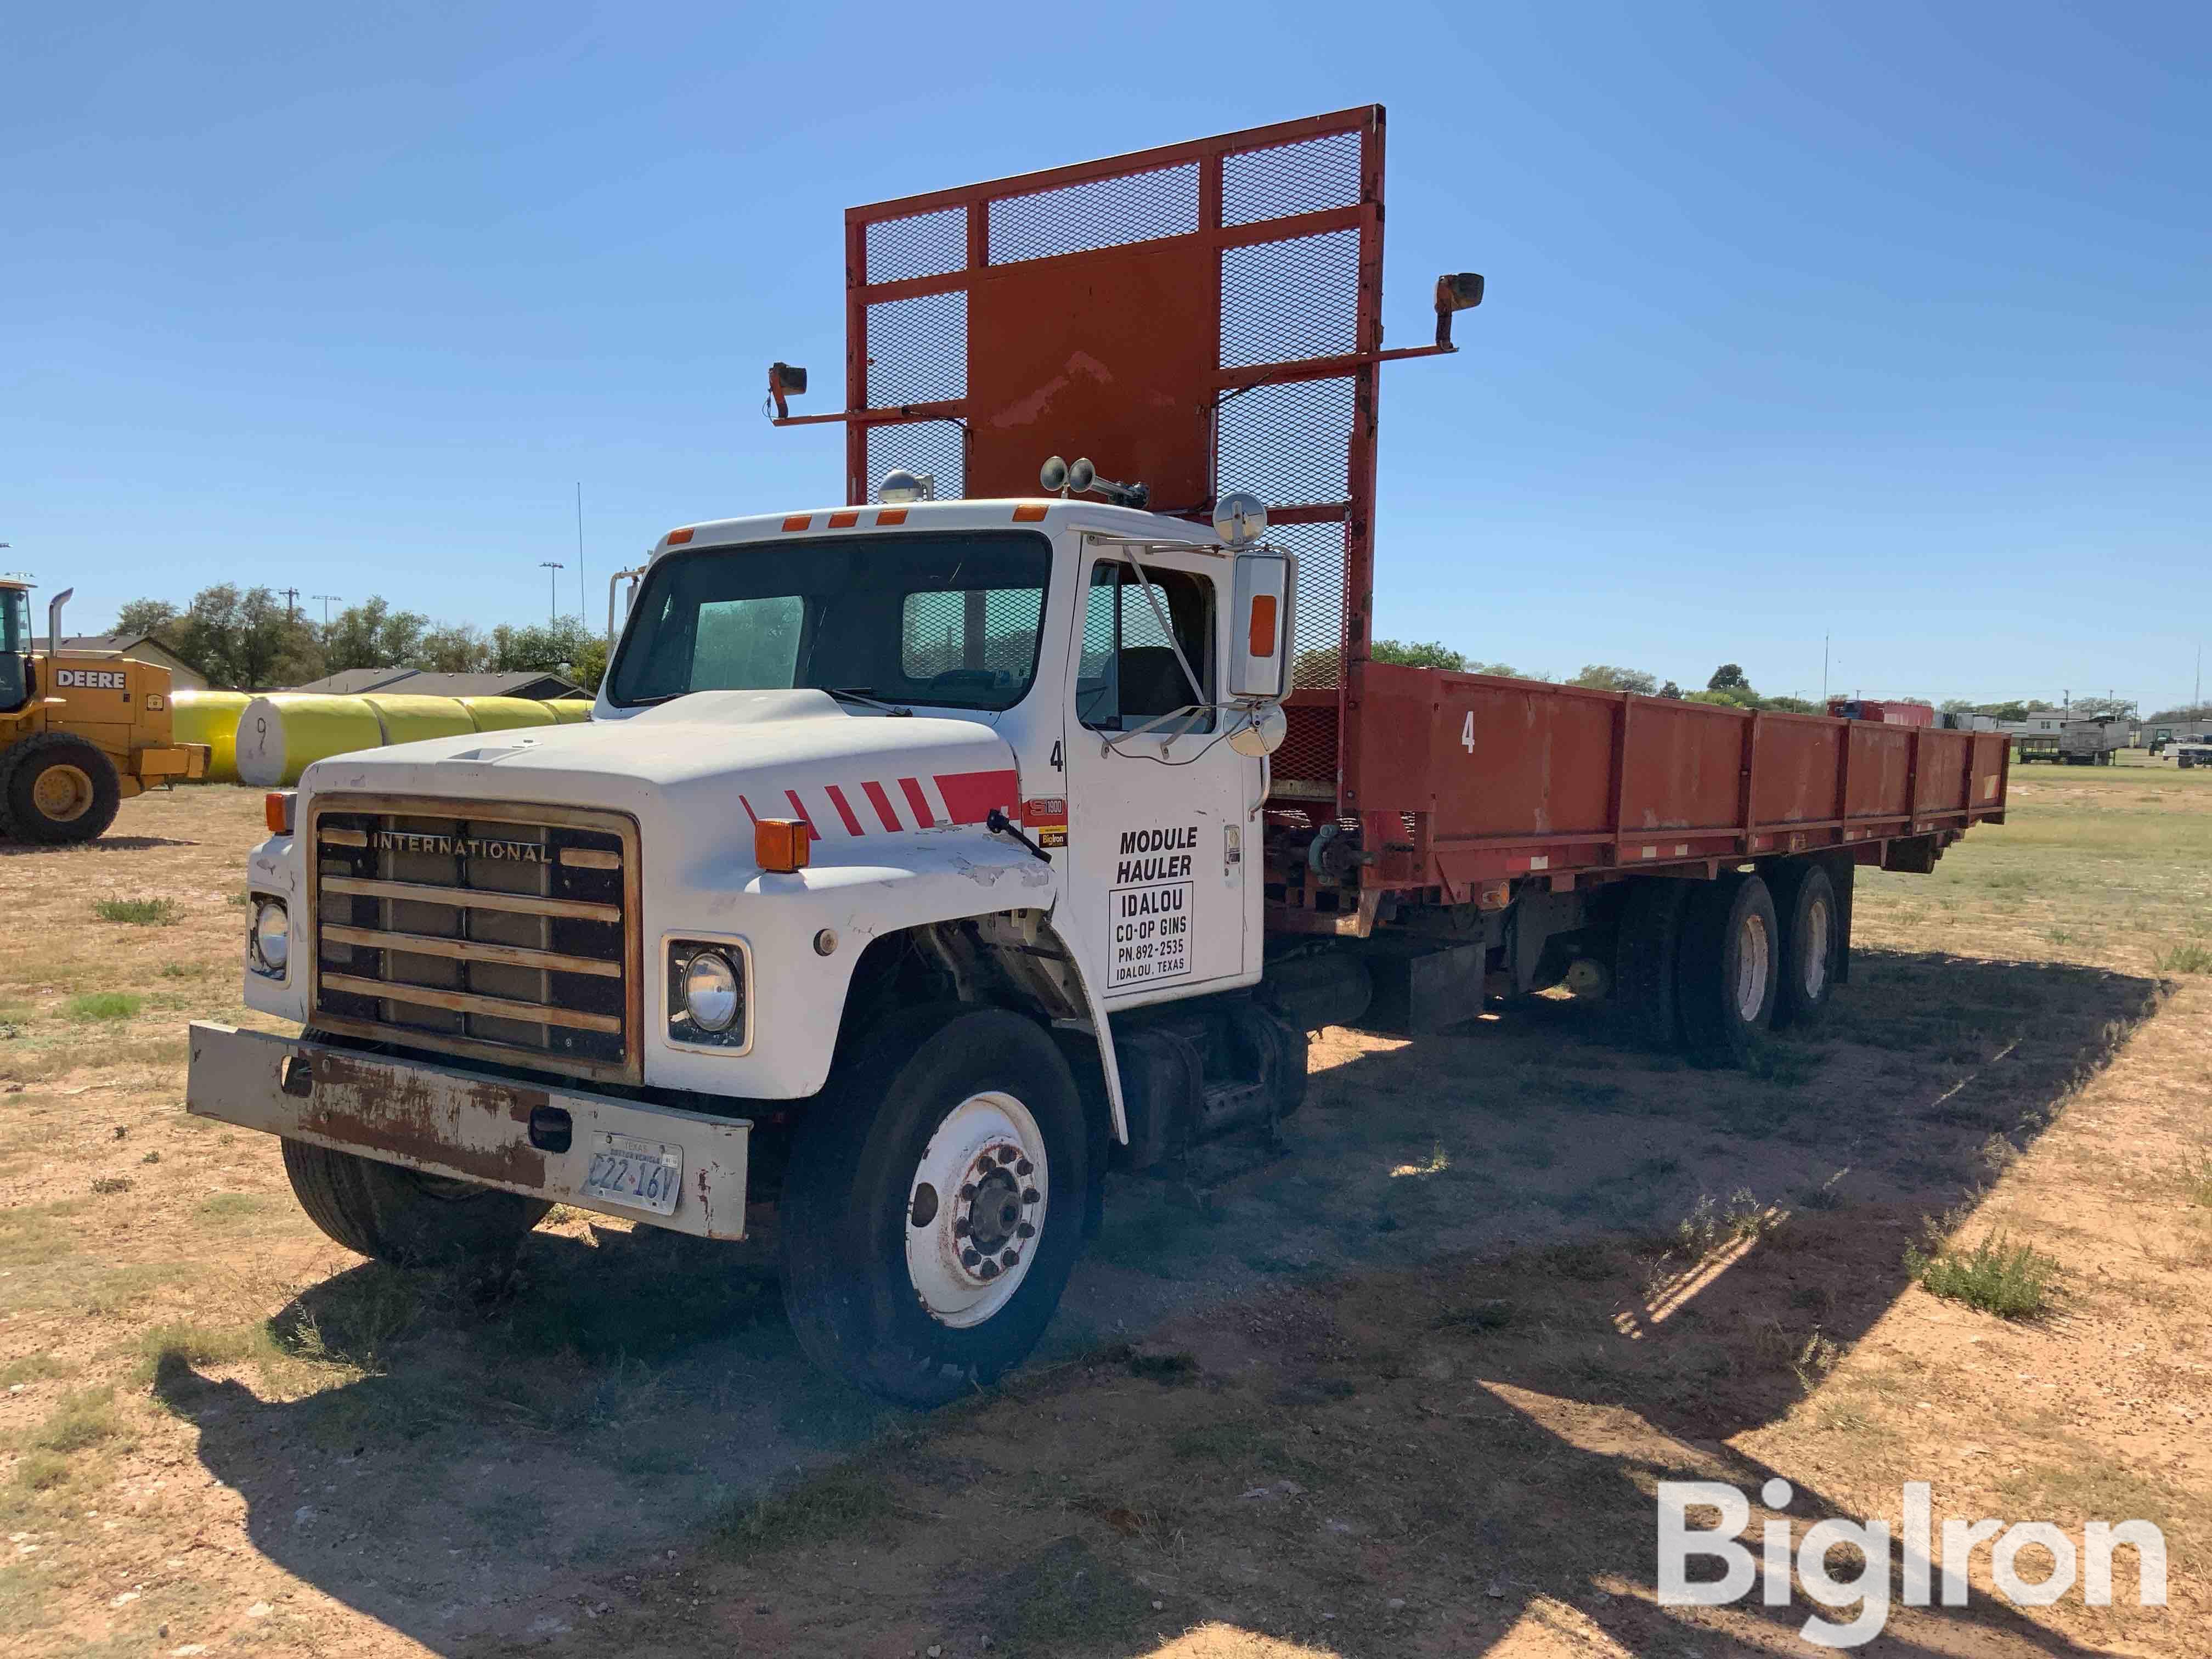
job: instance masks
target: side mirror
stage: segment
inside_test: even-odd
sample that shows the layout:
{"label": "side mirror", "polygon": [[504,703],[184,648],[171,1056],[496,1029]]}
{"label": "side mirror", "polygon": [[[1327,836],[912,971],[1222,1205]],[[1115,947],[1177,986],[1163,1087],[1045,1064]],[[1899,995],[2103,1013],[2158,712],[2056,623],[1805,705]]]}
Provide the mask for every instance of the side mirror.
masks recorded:
{"label": "side mirror", "polygon": [[1270,549],[1251,548],[1235,555],[1232,611],[1226,695],[1233,702],[1279,702],[1290,684],[1293,562],[1288,556]]}
{"label": "side mirror", "polygon": [[1480,306],[1484,294],[1484,278],[1481,274],[1468,272],[1439,276],[1434,294],[1437,320],[1436,344],[1441,348],[1451,347],[1451,317],[1455,312]]}

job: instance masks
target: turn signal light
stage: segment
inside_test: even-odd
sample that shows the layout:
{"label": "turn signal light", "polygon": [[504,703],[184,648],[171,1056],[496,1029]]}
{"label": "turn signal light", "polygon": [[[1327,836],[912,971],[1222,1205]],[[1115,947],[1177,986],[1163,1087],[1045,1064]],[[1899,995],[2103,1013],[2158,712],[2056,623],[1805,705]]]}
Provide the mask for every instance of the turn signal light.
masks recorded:
{"label": "turn signal light", "polygon": [[264,817],[266,826],[272,835],[288,836],[293,833],[296,791],[270,791],[264,795]]}
{"label": "turn signal light", "polygon": [[756,860],[762,871],[790,873],[806,867],[810,861],[810,830],[805,821],[796,819],[763,818],[756,821]]}
{"label": "turn signal light", "polygon": [[1248,649],[1253,657],[1269,658],[1274,654],[1278,607],[1278,599],[1273,594],[1260,594],[1253,597],[1250,606]]}

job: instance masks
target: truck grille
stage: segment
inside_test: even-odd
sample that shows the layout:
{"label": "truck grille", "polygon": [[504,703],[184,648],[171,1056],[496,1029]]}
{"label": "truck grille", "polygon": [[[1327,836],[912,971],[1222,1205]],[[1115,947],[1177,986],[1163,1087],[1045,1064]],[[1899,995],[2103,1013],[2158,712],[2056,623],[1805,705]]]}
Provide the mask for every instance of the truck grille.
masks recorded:
{"label": "truck grille", "polygon": [[311,810],[311,1004],[316,1027],[599,1080],[641,1082],[636,828],[626,816],[548,805],[333,795],[316,797]]}

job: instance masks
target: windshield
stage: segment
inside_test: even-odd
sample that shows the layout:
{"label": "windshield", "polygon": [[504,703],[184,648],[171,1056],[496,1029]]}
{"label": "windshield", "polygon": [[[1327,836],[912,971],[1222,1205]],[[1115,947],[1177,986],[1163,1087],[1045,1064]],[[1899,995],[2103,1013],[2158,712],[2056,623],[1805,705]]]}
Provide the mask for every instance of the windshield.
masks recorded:
{"label": "windshield", "polygon": [[697,550],[662,558],[645,577],[609,678],[610,702],[635,707],[706,690],[815,688],[882,702],[1002,711],[1018,703],[1033,682],[1052,553],[1044,537],[1024,532],[926,533],[815,539]]}
{"label": "windshield", "polygon": [[14,712],[27,702],[28,690],[25,657],[30,648],[27,592],[19,588],[0,587],[0,712]]}

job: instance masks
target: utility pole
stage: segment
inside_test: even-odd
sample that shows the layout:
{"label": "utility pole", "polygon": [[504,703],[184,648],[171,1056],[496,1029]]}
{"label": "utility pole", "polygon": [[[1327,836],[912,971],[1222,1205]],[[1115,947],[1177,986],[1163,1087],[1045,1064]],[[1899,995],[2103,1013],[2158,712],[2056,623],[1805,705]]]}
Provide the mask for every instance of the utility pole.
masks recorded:
{"label": "utility pole", "polygon": [[579,573],[580,620],[589,613],[586,590],[583,530],[580,484],[579,480],[575,486],[575,497],[577,544],[577,566]]}
{"label": "utility pole", "polygon": [[541,567],[549,569],[549,624],[557,621],[557,573],[567,567],[562,562],[541,561]]}
{"label": "utility pole", "polygon": [[329,605],[332,602],[344,597],[327,594],[310,595],[310,597],[321,601],[325,606],[324,626],[327,629],[330,621]]}
{"label": "utility pole", "polygon": [[281,591],[288,599],[288,624],[296,621],[296,602],[301,592],[295,587],[289,587]]}
{"label": "utility pole", "polygon": [[1824,713],[1828,701],[1830,635],[1824,634],[1823,655],[1822,705]]}

